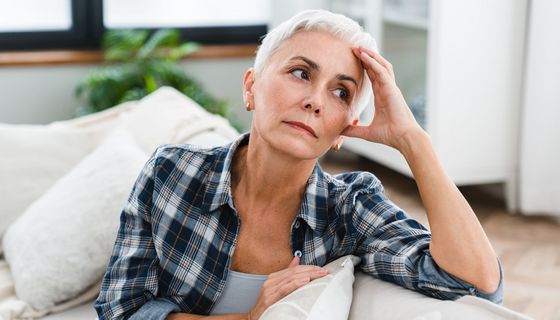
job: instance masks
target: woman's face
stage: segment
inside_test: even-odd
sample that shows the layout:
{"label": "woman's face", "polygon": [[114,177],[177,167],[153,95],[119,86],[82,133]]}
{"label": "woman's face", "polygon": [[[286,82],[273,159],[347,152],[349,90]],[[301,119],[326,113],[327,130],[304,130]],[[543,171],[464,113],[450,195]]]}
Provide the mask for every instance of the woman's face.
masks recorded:
{"label": "woman's face", "polygon": [[318,158],[340,139],[340,134],[351,121],[351,106],[363,79],[363,69],[361,63],[353,53],[350,44],[334,37],[327,32],[317,31],[308,31],[297,33],[287,40],[267,59],[265,69],[259,74],[254,74],[251,68],[246,74],[244,81],[245,97],[254,110],[252,129],[252,135],[257,135],[274,148],[301,159],[309,159]]}

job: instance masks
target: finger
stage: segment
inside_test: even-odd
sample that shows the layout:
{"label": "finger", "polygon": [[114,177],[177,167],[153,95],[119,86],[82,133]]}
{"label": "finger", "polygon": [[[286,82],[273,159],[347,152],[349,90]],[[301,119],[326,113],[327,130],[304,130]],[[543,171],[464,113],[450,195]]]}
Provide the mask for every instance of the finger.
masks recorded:
{"label": "finger", "polygon": [[290,263],[288,267],[288,268],[296,266],[300,264],[300,257],[296,256],[294,256],[294,257]]}
{"label": "finger", "polygon": [[365,66],[372,83],[378,80],[384,83],[388,83],[391,78],[388,70],[384,67],[375,59],[364,52],[360,53],[360,57]]}
{"label": "finger", "polygon": [[302,276],[297,278],[292,278],[286,281],[279,283],[273,284],[264,282],[262,293],[267,297],[267,301],[272,304],[279,300],[301,286],[311,281],[309,277]]}
{"label": "finger", "polygon": [[301,279],[303,278],[308,279],[311,281],[327,276],[330,273],[326,270],[321,271],[309,272],[305,273],[291,274],[283,278],[272,279],[265,282],[268,288],[273,288],[280,287],[287,283],[292,282],[296,279]]}
{"label": "finger", "polygon": [[298,265],[289,268],[283,269],[273,273],[269,274],[269,277],[276,277],[281,276],[285,274],[295,273],[299,273],[309,271],[324,269],[320,267],[313,265]]}
{"label": "finger", "polygon": [[280,281],[293,275],[303,274],[307,273],[311,274],[315,272],[317,272],[321,270],[326,270],[326,269],[313,265],[301,265],[288,269],[284,269],[274,273],[270,274],[268,278],[276,282]]}
{"label": "finger", "polygon": [[[266,280],[269,286],[276,286],[287,281],[291,281],[295,278],[308,277],[314,280],[323,276],[328,275],[328,270],[315,266],[311,266],[315,268],[304,268],[292,270],[288,270],[289,272],[282,273],[272,277],[270,277]],[[304,267],[310,267],[309,265]]]}
{"label": "finger", "polygon": [[387,60],[379,53],[377,52],[364,47],[360,47],[359,50],[365,52],[370,56],[371,56],[377,61],[384,67],[387,69],[394,79],[394,73],[392,64]]}
{"label": "finger", "polygon": [[375,77],[375,73],[371,73],[370,71],[371,67],[369,66],[370,64],[369,62],[365,61],[364,57],[362,56],[362,52],[359,48],[355,47],[353,47],[352,50],[354,54],[360,61],[362,65],[362,66],[366,71],[372,83],[374,82]]}
{"label": "finger", "polygon": [[269,302],[268,306],[283,298],[299,288],[318,278],[326,276],[329,272],[325,269],[321,268],[324,272],[312,274],[291,274],[289,278],[284,279],[284,281],[276,283],[271,283],[268,281],[265,282],[262,293],[268,296],[266,300]]}
{"label": "finger", "polygon": [[273,284],[268,281],[264,282],[257,304],[262,303],[265,309],[280,300],[294,291],[298,288],[310,282],[310,277],[299,277],[280,283]]}
{"label": "finger", "polygon": [[376,59],[381,64],[387,68],[392,68],[392,64],[387,60],[378,52],[372,50],[365,47],[359,47],[359,50],[365,52],[369,55]]}
{"label": "finger", "polygon": [[361,138],[365,139],[368,135],[369,131],[369,127],[367,126],[348,126],[342,131],[341,135],[343,135],[349,137],[354,137]]}
{"label": "finger", "polygon": [[311,278],[307,277],[298,277],[300,278],[295,278],[290,281],[283,284],[278,287],[278,289],[275,294],[276,294],[277,301],[283,298],[299,288],[305,285],[311,281]]}

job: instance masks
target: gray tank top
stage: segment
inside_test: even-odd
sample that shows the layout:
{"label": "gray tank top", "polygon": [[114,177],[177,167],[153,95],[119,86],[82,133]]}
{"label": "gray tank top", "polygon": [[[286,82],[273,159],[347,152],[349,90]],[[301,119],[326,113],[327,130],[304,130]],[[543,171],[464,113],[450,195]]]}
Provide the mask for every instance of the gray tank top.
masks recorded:
{"label": "gray tank top", "polygon": [[258,297],[263,284],[268,276],[243,273],[230,270],[227,277],[225,287],[219,299],[214,306],[209,315],[216,315],[234,313],[245,313],[250,311],[254,306]]}

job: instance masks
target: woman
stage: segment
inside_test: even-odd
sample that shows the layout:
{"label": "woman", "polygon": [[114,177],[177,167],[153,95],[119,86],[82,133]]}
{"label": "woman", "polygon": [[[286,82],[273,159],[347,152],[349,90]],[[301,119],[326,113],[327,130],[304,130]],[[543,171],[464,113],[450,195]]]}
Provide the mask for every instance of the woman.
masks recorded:
{"label": "woman", "polygon": [[[499,303],[503,293],[501,269],[495,254],[472,209],[446,174],[436,156],[429,137],[416,122],[396,84],[391,64],[377,53],[373,39],[352,20],[326,11],[314,10],[300,13],[271,31],[264,40],[257,54],[254,67],[248,70],[243,79],[244,99],[248,111],[254,112],[251,130],[228,146],[207,149],[186,145],[169,145],[158,148],[145,166],[122,213],[119,233],[96,306],[100,318],[177,319],[196,319],[209,314],[211,319],[258,319],[266,308],[303,285],[328,274],[321,266],[343,255],[354,254],[363,258],[359,268],[371,275],[441,299],[453,299],[466,294],[477,295]],[[371,173],[357,172],[332,176],[322,171],[317,161],[329,148],[340,149],[344,136],[357,137],[396,148],[404,155],[415,177],[428,215],[431,233],[388,200],[379,181]],[[372,89],[374,94],[375,117],[369,126],[357,126],[357,117],[369,98]]]}

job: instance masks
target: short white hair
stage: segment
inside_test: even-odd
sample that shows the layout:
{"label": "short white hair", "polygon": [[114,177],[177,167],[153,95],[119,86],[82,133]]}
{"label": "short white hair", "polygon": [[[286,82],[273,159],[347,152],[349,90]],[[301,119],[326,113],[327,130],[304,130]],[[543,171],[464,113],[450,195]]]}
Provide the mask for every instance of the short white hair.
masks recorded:
{"label": "short white hair", "polygon": [[[265,64],[274,51],[280,47],[284,41],[290,38],[296,33],[302,31],[324,31],[329,33],[335,37],[349,43],[353,46],[361,46],[377,52],[378,51],[376,42],[370,34],[364,31],[362,27],[355,21],[341,14],[336,14],[326,10],[305,10],[295,15],[282,23],[267,33],[257,51],[254,66],[254,73],[259,74],[264,70]],[[363,81],[352,104],[352,117],[358,117],[367,105],[372,94],[371,83],[364,69]]]}

